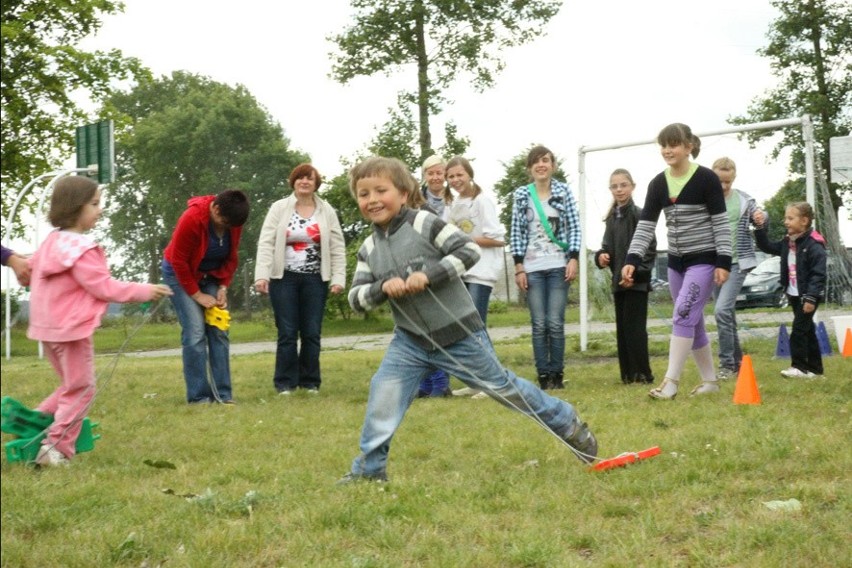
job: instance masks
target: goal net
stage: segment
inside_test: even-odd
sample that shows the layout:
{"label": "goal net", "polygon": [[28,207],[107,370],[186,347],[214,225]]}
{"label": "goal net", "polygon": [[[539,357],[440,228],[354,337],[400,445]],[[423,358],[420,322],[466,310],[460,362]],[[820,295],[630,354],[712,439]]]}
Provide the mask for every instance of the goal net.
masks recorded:
{"label": "goal net", "polygon": [[[832,350],[837,350],[833,317],[852,313],[852,254],[852,223],[842,209],[843,218],[839,219],[832,206],[827,180],[814,169],[810,160],[805,172],[788,172],[789,154],[783,154],[773,161],[768,158],[783,128],[801,127],[807,139],[810,125],[808,117],[737,126],[713,132],[697,133],[701,141],[701,151],[696,161],[709,167],[719,157],[729,157],[738,165],[734,187],[754,197],[760,207],[777,193],[788,180],[800,176],[806,177],[807,199],[815,208],[815,227],[826,238],[829,255],[826,302],[817,313],[817,321],[822,322]],[[599,250],[604,230],[604,218],[613,201],[608,187],[610,173],[617,168],[627,168],[635,181],[634,202],[641,207],[644,202],[649,181],[665,167],[654,139],[603,146],[581,148],[578,157],[579,182],[577,190],[587,260],[581,271],[577,297],[580,311],[580,350],[588,350],[589,342],[615,345],[614,314],[609,269],[598,270],[593,263],[594,251]],[[781,325],[792,326],[792,312],[787,306],[786,295],[777,282],[778,260],[758,251],[759,266],[747,278],[737,302],[737,325],[741,343],[746,344],[750,338],[777,338]],[[657,260],[653,274],[654,290],[649,296],[648,327],[652,339],[669,338],[673,306],[667,283],[667,254],[666,225],[663,213],[657,225]],[[751,130],[779,131],[752,148],[739,135]],[[705,322],[715,341],[715,322],[712,300],[705,311]],[[782,218],[771,218],[771,224],[783,224]],[[841,240],[845,231],[847,241]]]}

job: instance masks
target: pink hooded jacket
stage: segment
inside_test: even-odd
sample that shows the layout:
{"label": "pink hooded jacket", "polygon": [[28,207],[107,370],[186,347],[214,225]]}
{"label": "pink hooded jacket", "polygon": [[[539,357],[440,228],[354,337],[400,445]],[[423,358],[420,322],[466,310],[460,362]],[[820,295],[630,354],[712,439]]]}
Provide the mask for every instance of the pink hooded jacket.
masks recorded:
{"label": "pink hooded jacket", "polygon": [[52,232],[30,260],[32,267],[29,326],[27,335],[30,339],[53,342],[68,342],[90,337],[99,326],[109,302],[143,302],[150,299],[152,285],[122,282],[111,277],[103,249],[89,236],[67,231],[57,230]]}

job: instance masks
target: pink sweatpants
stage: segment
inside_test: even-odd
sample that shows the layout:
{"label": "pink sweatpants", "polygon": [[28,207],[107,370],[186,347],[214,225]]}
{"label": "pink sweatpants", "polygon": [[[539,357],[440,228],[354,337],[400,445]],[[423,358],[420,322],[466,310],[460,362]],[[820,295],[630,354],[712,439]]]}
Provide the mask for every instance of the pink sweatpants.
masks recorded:
{"label": "pink sweatpants", "polygon": [[61,384],[54,392],[38,405],[37,410],[54,416],[54,421],[49,429],[44,443],[51,444],[66,457],[71,458],[75,455],[76,441],[80,433],[83,419],[95,394],[94,352],[92,336],[81,340],[66,342],[43,342],[47,358],[60,378]]}

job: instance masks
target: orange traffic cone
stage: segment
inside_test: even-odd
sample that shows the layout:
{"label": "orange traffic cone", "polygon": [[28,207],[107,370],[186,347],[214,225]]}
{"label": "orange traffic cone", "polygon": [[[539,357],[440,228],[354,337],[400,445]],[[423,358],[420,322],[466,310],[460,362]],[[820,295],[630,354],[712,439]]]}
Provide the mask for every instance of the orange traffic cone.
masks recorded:
{"label": "orange traffic cone", "polygon": [[844,343],[842,347],[842,354],[843,358],[852,356],[852,328],[847,328],[845,336]]}
{"label": "orange traffic cone", "polygon": [[752,363],[750,355],[744,355],[742,359],[734,394],[733,401],[736,404],[760,404],[761,400],[757,385]]}

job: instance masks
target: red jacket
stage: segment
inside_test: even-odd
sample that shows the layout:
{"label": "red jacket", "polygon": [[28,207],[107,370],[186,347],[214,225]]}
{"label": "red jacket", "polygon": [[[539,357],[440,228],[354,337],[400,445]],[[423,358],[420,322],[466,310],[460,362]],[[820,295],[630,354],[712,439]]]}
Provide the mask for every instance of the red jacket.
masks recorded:
{"label": "red jacket", "polygon": [[[216,195],[190,197],[187,209],[179,219],[171,240],[164,252],[164,257],[173,267],[176,277],[187,294],[192,295],[199,291],[198,284],[204,275],[199,269],[200,264],[206,253],[208,245],[208,234],[210,219],[210,205],[215,199]],[[229,286],[238,263],[238,248],[243,227],[230,227],[231,248],[228,257],[219,268],[206,273],[219,281],[220,285]]]}

